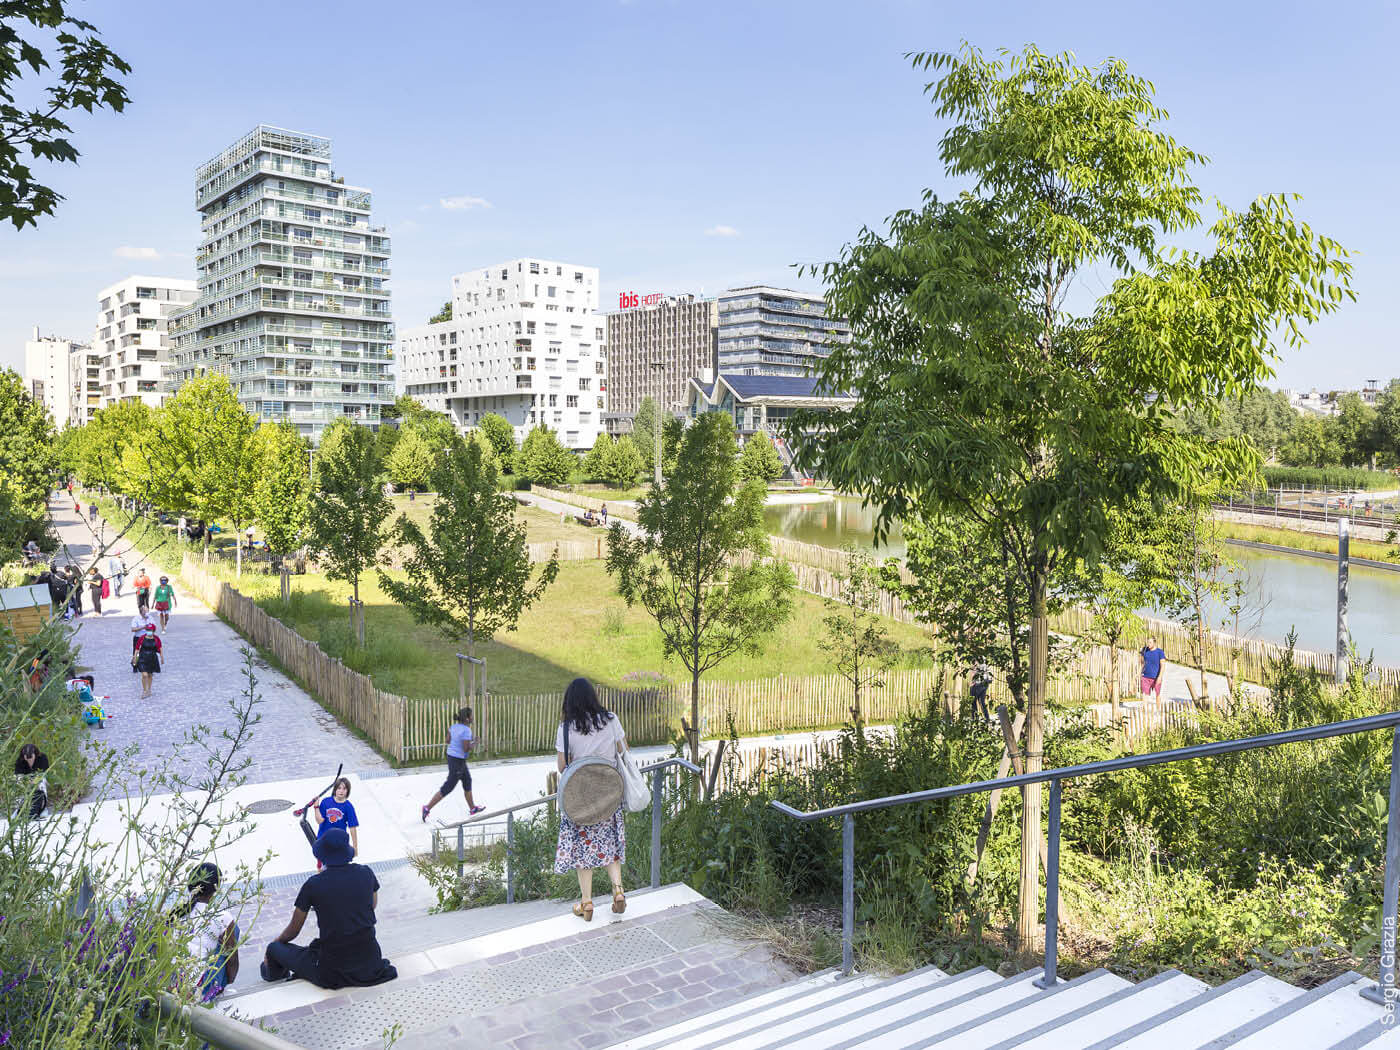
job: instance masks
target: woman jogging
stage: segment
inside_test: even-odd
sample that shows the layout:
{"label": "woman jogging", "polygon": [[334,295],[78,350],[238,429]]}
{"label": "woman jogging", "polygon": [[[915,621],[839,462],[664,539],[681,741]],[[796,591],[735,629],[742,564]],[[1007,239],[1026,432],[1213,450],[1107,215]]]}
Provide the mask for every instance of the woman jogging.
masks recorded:
{"label": "woman jogging", "polygon": [[[313,812],[318,825],[317,834],[318,840],[333,828],[341,828],[347,832],[354,855],[358,855],[358,839],[357,835],[358,819],[353,805],[348,801],[352,785],[347,777],[341,777],[334,782],[331,796],[321,800]],[[318,861],[318,871],[322,864]]]}
{"label": "woman jogging", "polygon": [[219,868],[208,861],[196,866],[189,879],[189,899],[175,909],[171,917],[177,920],[188,920],[191,933],[188,943],[190,955],[204,964],[197,977],[196,988],[201,1002],[209,1003],[235,982],[239,969],[238,943],[240,936],[240,929],[227,912],[213,909],[212,902],[221,879]]}
{"label": "woman jogging", "polygon": [[174,590],[167,577],[163,575],[154,593],[154,607],[159,616],[161,631],[165,630],[168,626],[170,610],[176,605]]}
{"label": "woman jogging", "polygon": [[[620,803],[610,817],[592,825],[576,826],[560,808],[560,825],[554,870],[557,875],[576,870],[582,899],[573,906],[573,913],[588,922],[593,918],[592,879],[594,867],[606,867],[610,876],[613,896],[612,912],[620,915],[626,908],[621,872],[626,845],[623,809]],[[567,686],[563,701],[563,718],[556,736],[557,768],[562,773],[571,762],[584,757],[599,757],[613,763],[626,748],[625,733],[616,715],[602,708],[591,682],[577,677]]]}
{"label": "woman jogging", "polygon": [[153,674],[162,672],[163,664],[162,644],[154,624],[149,624],[140,640],[132,657],[132,670],[141,675],[142,690],[141,698],[148,698],[152,693]]}
{"label": "woman jogging", "polygon": [[432,808],[451,793],[459,781],[472,816],[486,808],[475,804],[472,792],[472,779],[467,767],[467,759],[476,742],[471,728],[472,712],[470,706],[458,710],[454,723],[449,727],[446,752],[448,770],[447,779],[426,805],[421,807],[420,818],[425,823]]}

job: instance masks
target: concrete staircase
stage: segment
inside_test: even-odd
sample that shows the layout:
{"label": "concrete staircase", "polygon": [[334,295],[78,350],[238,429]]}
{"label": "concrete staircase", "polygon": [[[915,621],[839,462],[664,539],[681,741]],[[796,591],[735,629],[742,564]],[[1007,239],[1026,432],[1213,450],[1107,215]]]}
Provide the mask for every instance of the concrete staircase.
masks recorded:
{"label": "concrete staircase", "polygon": [[228,1015],[275,1030],[281,1037],[309,1050],[381,1050],[386,1030],[398,1025],[397,1050],[460,1048],[587,1050],[692,1018],[796,979],[797,975],[763,948],[731,939],[711,921],[719,909],[683,885],[631,892],[624,915],[611,914],[609,897],[598,897],[591,924],[572,915],[567,902],[543,901],[436,914],[405,915],[379,925],[379,942],[400,973],[398,980],[373,988],[322,990],[301,981],[267,984],[255,976],[261,945],[250,945],[237,986],[217,1004]]}
{"label": "concrete staircase", "polygon": [[1204,1050],[1231,1047],[1241,1050],[1351,1050],[1358,1047],[1400,1047],[1400,1037],[1383,1008],[1359,996],[1368,979],[1351,972],[1306,992],[1256,970],[1216,988],[1172,970],[1136,985],[1101,969],[1044,990],[1034,986],[1040,969],[1004,979],[980,967],[952,976],[931,967],[886,980],[820,974],[616,1044],[611,1050],[825,1050],[945,1048],[949,1050]]}

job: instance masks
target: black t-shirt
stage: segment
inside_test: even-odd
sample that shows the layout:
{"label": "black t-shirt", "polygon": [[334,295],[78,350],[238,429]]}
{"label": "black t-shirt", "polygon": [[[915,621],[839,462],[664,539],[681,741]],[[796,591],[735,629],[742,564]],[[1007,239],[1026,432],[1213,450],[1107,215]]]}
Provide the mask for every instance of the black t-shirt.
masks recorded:
{"label": "black t-shirt", "polygon": [[43,773],[49,769],[49,761],[46,755],[41,752],[37,755],[34,765],[31,767],[22,756],[18,757],[15,762],[15,775],[29,775],[35,773]]}
{"label": "black t-shirt", "polygon": [[337,974],[348,984],[367,982],[368,976],[382,960],[382,954],[375,938],[375,919],[373,896],[380,887],[371,867],[352,863],[347,865],[329,866],[306,881],[297,895],[295,907],[304,912],[315,911],[319,930],[320,965],[322,970]]}

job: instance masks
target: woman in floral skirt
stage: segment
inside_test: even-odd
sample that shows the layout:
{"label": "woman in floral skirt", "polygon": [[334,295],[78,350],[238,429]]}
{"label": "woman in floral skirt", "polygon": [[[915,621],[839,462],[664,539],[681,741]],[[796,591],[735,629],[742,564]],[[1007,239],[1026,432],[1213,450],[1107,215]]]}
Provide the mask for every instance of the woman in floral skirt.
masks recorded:
{"label": "woman in floral skirt", "polygon": [[[555,873],[560,874],[576,870],[582,899],[573,906],[573,913],[589,922],[593,918],[592,886],[593,868],[606,867],[610,876],[613,894],[612,912],[622,914],[626,906],[621,870],[625,857],[625,829],[623,809],[620,804],[611,817],[599,823],[580,827],[573,824],[561,810]],[[576,678],[566,688],[563,703],[563,717],[556,738],[557,765],[561,773],[570,761],[595,755],[613,762],[625,749],[625,733],[616,715],[602,708],[592,684],[584,678]],[[566,756],[565,723],[569,729]]]}

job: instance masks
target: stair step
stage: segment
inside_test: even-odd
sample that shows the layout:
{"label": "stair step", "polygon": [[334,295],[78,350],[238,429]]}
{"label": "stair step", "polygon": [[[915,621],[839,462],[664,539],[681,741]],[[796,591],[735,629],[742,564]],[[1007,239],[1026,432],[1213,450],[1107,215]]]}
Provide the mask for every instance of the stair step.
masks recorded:
{"label": "stair step", "polygon": [[1361,997],[1360,991],[1370,982],[1360,974],[1349,972],[1306,992],[1249,1025],[1242,1026],[1204,1046],[1199,1050],[1224,1050],[1227,1046],[1239,1050],[1276,1050],[1279,1046],[1327,1047],[1362,1030],[1371,1022],[1381,1019],[1384,1012],[1381,1006]]}
{"label": "stair step", "polygon": [[922,1011],[903,1020],[899,1025],[888,1030],[878,1030],[863,1037],[848,1041],[846,1046],[884,1050],[905,1050],[941,1033],[949,1032],[992,1013],[1015,1008],[1044,993],[1032,983],[1042,972],[1038,970],[1003,979]]}
{"label": "stair step", "polygon": [[[838,969],[827,969],[806,978],[746,997],[727,1006],[705,1013],[704,1018],[706,1026],[739,1020],[778,1004],[797,1010],[804,1008],[807,998],[843,981]],[[614,1046],[609,1050],[670,1050],[675,1041],[693,1033],[694,1021],[687,1021],[627,1040]],[[876,978],[862,976],[844,979],[844,983],[865,987],[876,983]]]}
{"label": "stair step", "polygon": [[690,1026],[689,1033],[668,1044],[668,1050],[710,1050],[721,1047],[730,1050],[759,1045],[774,1038],[779,1028],[792,1025],[794,1017],[802,1019],[844,1016],[868,1006],[895,999],[917,989],[945,979],[947,975],[933,966],[890,979],[858,975],[822,988],[804,998],[797,1006],[784,1002],[713,1027],[707,1024]]}
{"label": "stair step", "polygon": [[1194,1047],[1220,1036],[1300,995],[1299,990],[1258,970],[1244,975],[1095,1043],[1088,1050],[1180,1050],[1184,1046]]}
{"label": "stair step", "polygon": [[1087,1045],[1101,1038],[1108,1027],[1123,1029],[1204,993],[1209,989],[1203,982],[1170,969],[1138,985],[1124,989],[1048,1022],[1034,1031],[1023,1032],[987,1048],[987,1050],[1066,1050]]}
{"label": "stair step", "polygon": [[914,1043],[913,1047],[937,1046],[949,1050],[982,1050],[999,1042],[1019,1038],[1082,1008],[1096,1004],[1118,992],[1133,988],[1131,983],[1104,970],[1099,969],[1049,989],[1041,989],[1038,995],[1024,1003],[973,1019]]}
{"label": "stair step", "polygon": [[855,1046],[878,1034],[899,1029],[908,1023],[910,1018],[927,1016],[936,1010],[975,997],[988,988],[1001,983],[1001,978],[981,966],[918,989],[897,999],[861,1010],[830,1025],[807,1026],[799,1035],[767,1044],[773,1047],[831,1050],[839,1046]]}

